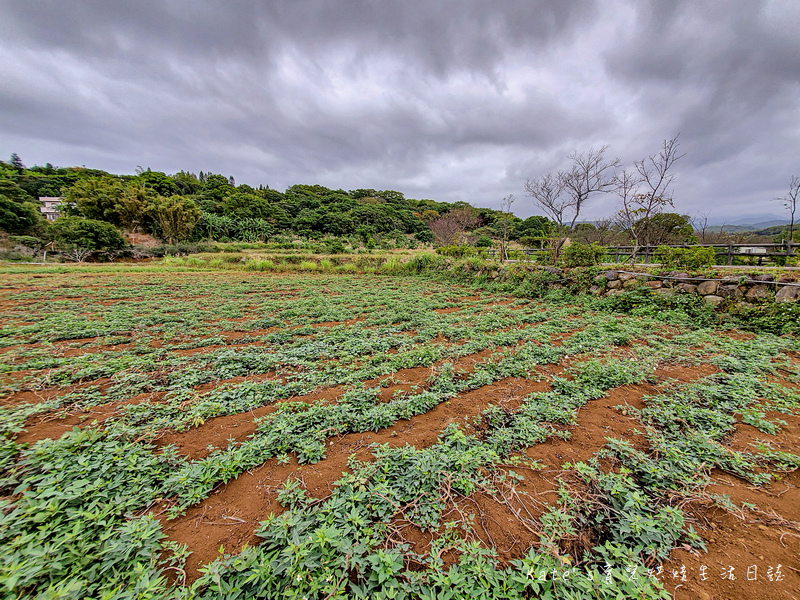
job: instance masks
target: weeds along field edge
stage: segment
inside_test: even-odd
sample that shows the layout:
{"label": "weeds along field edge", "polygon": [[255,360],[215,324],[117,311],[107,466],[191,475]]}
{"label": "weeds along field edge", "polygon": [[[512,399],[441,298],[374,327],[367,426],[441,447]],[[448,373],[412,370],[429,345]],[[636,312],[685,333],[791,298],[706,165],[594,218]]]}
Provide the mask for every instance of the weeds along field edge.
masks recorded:
{"label": "weeds along field edge", "polygon": [[[798,465],[795,411],[799,400],[796,338],[729,330],[700,307],[642,302],[635,294],[614,304],[560,293],[511,295],[420,277],[331,273],[189,272],[163,267],[147,271],[90,269],[10,272],[0,293],[3,406],[0,416],[3,505],[0,528],[4,552],[0,576],[7,597],[306,597],[310,598],[541,597],[665,597],[676,584],[657,570],[680,547],[696,556],[718,556],[704,541],[708,518],[717,511],[786,532],[800,531],[799,516],[789,508],[769,522],[760,506],[709,491],[720,474],[762,491],[789,484]],[[235,503],[224,516],[258,542],[197,559],[197,544],[169,533],[184,511],[199,515],[212,495],[267,464],[296,466],[286,478],[264,492],[276,508],[257,525],[237,523]],[[246,422],[245,433],[215,443],[195,458],[162,441],[206,430],[225,418]],[[344,469],[325,474],[328,492],[310,494],[300,467],[328,464],[326,455],[341,439],[364,441]],[[515,516],[514,550],[492,544],[492,523],[504,510]],[[581,436],[593,417],[612,413],[636,426],[629,431],[598,422],[598,440],[587,446]],[[406,442],[369,446],[371,434],[403,429]],[[638,401],[598,409],[604,399],[635,388]],[[478,399],[469,418],[454,418],[466,397]],[[549,481],[545,504],[534,497],[532,481]],[[535,392],[522,385],[495,393],[508,382],[541,381]],[[419,444],[410,426],[424,428],[427,442]],[[752,444],[739,443],[744,427],[753,429]],[[783,587],[797,581],[795,572],[785,569]],[[228,523],[202,528],[217,531],[223,542]],[[685,583],[683,589],[703,589],[702,582]],[[59,433],[39,439],[35,431]]]}

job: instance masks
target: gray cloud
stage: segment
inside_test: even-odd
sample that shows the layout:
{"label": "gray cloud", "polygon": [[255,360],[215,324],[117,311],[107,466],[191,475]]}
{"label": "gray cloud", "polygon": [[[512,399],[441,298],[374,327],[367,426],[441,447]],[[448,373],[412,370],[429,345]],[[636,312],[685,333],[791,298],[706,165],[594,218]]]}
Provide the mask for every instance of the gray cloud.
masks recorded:
{"label": "gray cloud", "polygon": [[[680,133],[685,157],[678,164],[675,194],[679,211],[710,211],[721,218],[749,213],[780,212],[768,199],[781,194],[792,173],[800,173],[800,112],[796,100],[800,77],[800,11],[791,0],[773,2],[613,1],[404,2],[295,0],[267,2],[57,2],[0,0],[0,127],[5,155],[17,151],[27,163],[85,164],[118,172],[132,172],[137,164],[169,172],[185,169],[232,173],[237,181],[280,188],[296,183],[399,189],[407,195],[496,206],[505,194],[516,193],[518,215],[535,212],[522,193],[523,180],[565,166],[568,153],[606,144],[626,162],[657,151],[661,139]],[[614,198],[596,199],[589,218],[614,211]]]}

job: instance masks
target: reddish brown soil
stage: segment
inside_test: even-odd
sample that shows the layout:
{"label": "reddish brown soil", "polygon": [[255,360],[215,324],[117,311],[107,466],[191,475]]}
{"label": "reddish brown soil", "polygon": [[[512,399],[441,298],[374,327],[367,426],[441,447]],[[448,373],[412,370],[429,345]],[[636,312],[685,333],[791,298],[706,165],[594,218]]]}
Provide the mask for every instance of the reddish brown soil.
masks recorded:
{"label": "reddish brown soil", "polygon": [[[261,521],[284,510],[277,501],[277,490],[290,478],[298,478],[312,497],[324,499],[347,468],[349,457],[372,460],[371,444],[410,445],[420,448],[431,446],[450,423],[457,423],[468,432],[481,434],[480,413],[493,404],[513,411],[527,394],[548,389],[550,377],[562,374],[567,365],[580,363],[580,357],[572,357],[559,364],[542,367],[532,379],[509,378],[451,399],[426,413],[375,432],[356,433],[330,439],[325,458],[314,465],[299,465],[294,456],[284,465],[273,459],[221,486],[182,517],[168,522],[160,508],[155,510],[169,539],[189,544],[188,581],[196,579],[199,568],[217,558],[221,546],[225,552],[238,552],[244,544],[258,544],[255,533]],[[733,476],[715,471],[705,492],[728,495],[734,503],[754,506],[734,514],[712,506],[708,500],[694,501],[684,507],[708,546],[708,554],[679,548],[663,566],[660,578],[676,598],[800,598],[800,473],[789,473],[765,487],[755,487]],[[465,522],[472,515],[474,528],[468,535],[497,550],[503,564],[526,553],[530,547],[540,545],[538,518],[557,501],[558,480],[565,475],[564,464],[591,459],[610,437],[628,440],[640,449],[647,449],[646,439],[633,431],[638,423],[616,406],[644,407],[645,397],[670,380],[688,382],[719,372],[713,365],[660,364],[653,374],[659,384],[630,385],[611,390],[607,396],[588,403],[578,411],[578,426],[567,428],[569,439],[553,438],[524,450],[524,456],[545,465],[540,471],[526,466],[505,466],[500,471],[520,473],[525,479],[515,483],[496,481],[497,494],[479,491],[465,498],[453,495],[444,512],[445,521]],[[163,431],[156,444],[175,444],[179,453],[193,460],[208,456],[209,445],[218,448],[244,440],[256,431],[256,419],[276,410],[276,403],[241,414],[214,418],[185,432]],[[0,289],[0,295],[47,291],[65,301],[82,300],[93,290],[98,296],[97,303],[103,306],[126,302],[128,298],[107,298],[115,292],[115,285],[90,287],[98,274],[74,275],[67,285],[52,285],[59,276],[37,275],[33,286],[26,277]],[[158,400],[163,394],[141,394],[122,403],[112,403],[61,418],[46,414],[31,419],[17,441],[30,443],[113,416],[122,404]],[[797,451],[800,434],[800,417],[769,412],[768,418],[788,421],[776,437],[741,423],[725,443],[734,450],[751,451],[754,443],[768,441],[775,450]],[[237,343],[238,339],[259,337],[285,327],[242,331],[259,306],[243,308],[242,317],[224,320],[222,335],[227,343],[173,351],[183,356],[261,343]],[[425,386],[439,365],[407,369],[365,384],[382,384],[381,400]],[[442,532],[425,532],[398,514],[389,543],[410,543],[416,552],[428,551],[432,540]],[[61,341],[51,346],[56,355],[70,357],[95,352],[129,350],[130,344],[100,345],[101,337]],[[485,295],[458,296],[466,290],[451,297],[460,306],[434,310],[447,315],[466,308],[462,303],[482,302],[487,309],[517,303],[513,297],[493,301]],[[3,406],[40,401],[80,387],[20,392],[3,398]],[[465,376],[497,350],[488,350],[450,362]],[[331,387],[294,400],[309,402],[335,402],[344,390]],[[263,294],[292,301],[300,290],[283,289]],[[314,323],[315,328],[352,325],[365,319],[355,318],[343,321]],[[272,378],[281,375],[273,373],[230,379],[228,383]],[[17,310],[21,303],[0,298],[0,308]],[[728,330],[721,334],[744,341],[753,335]],[[577,329],[551,337],[556,346],[574,334]],[[180,343],[201,342],[203,334],[180,336]],[[29,371],[2,375],[6,383],[25,377]],[[441,557],[451,565],[459,556],[446,548]],[[735,580],[721,578],[722,570],[733,566]],[[202,392],[227,382],[215,382],[197,387]],[[776,565],[781,564],[782,581],[774,581]],[[622,356],[640,342],[633,340],[629,348],[616,350]],[[135,274],[144,282],[156,277],[152,274]],[[452,342],[440,336],[433,342],[444,345]],[[264,275],[244,273],[241,281]],[[706,580],[699,579],[702,565],[706,566]],[[177,283],[170,292],[181,298]],[[152,347],[162,347],[165,343],[153,339]],[[21,344],[17,350],[36,346]],[[685,566],[686,582],[680,579]],[[357,306],[353,314],[363,314]]]}
{"label": "reddish brown soil", "polygon": [[[770,600],[800,599],[800,532],[796,524],[787,524],[746,514],[740,517],[711,506],[701,506],[694,509],[700,524],[694,526],[706,541],[708,552],[678,549],[673,551],[669,560],[658,577],[677,600],[747,598]],[[781,580],[777,580],[777,568],[780,564]],[[793,485],[800,483],[795,475]]]}
{"label": "reddish brown soil", "polygon": [[33,417],[25,425],[26,429],[17,436],[16,442],[32,444],[43,439],[58,439],[65,433],[76,427],[81,427],[93,425],[95,421],[101,423],[110,417],[116,414],[119,402],[95,407],[79,413],[66,415],[62,417],[49,414]]}
{"label": "reddish brown soil", "polygon": [[[527,394],[548,389],[548,382],[509,377],[492,385],[459,395],[425,413],[377,432],[350,434],[331,441],[325,458],[317,464],[299,466],[293,458],[288,465],[280,465],[273,459],[216,490],[209,498],[188,510],[186,516],[164,524],[169,539],[188,544],[193,553],[186,567],[190,581],[198,576],[197,568],[217,558],[220,545],[228,552],[236,552],[245,544],[257,543],[256,525],[271,513],[277,514],[283,510],[275,501],[275,491],[289,477],[301,478],[310,495],[319,498],[329,495],[332,485],[347,468],[347,460],[353,454],[360,460],[370,460],[370,444],[411,445],[420,448],[431,446],[449,423],[459,422],[466,431],[475,431],[474,425],[482,411],[492,404],[514,409]],[[645,449],[646,440],[632,432],[636,422],[613,407],[628,405],[641,409],[643,396],[658,391],[653,385],[626,385],[612,390],[608,396],[588,403],[578,414],[579,426],[570,429],[571,440],[551,439],[526,450],[527,456],[541,461],[547,467],[541,471],[520,467],[510,467],[526,478],[516,485],[515,494],[507,491],[505,502],[482,492],[453,504],[451,510],[455,516],[475,515],[475,534],[480,540],[497,548],[503,562],[520,557],[539,539],[533,523],[556,497],[557,481],[563,463],[588,459],[604,446],[608,437],[624,438]],[[219,441],[236,427],[234,439],[244,439],[243,432],[255,429],[245,421],[253,419],[249,414],[216,419],[182,436],[206,444],[210,438]],[[433,536],[400,519],[396,524],[417,551],[426,550]],[[403,378],[423,381],[431,373],[428,368],[404,370]],[[707,369],[700,367],[686,373],[674,369],[675,373],[687,378],[695,378]],[[213,422],[214,436],[203,435]],[[203,455],[206,447],[194,447],[197,456]]]}

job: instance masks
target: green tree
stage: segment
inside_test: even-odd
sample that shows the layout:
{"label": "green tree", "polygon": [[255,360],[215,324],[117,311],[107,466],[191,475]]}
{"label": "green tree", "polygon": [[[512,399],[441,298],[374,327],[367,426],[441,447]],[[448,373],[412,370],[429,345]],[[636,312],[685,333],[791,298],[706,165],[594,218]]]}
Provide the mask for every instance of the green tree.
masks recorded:
{"label": "green tree", "polygon": [[3,230],[10,234],[19,235],[33,235],[42,232],[46,227],[46,221],[38,207],[34,202],[30,201],[18,202],[0,193],[0,230]]}
{"label": "green tree", "polygon": [[58,248],[68,256],[81,263],[92,252],[103,251],[107,252],[124,249],[125,245],[125,240],[116,228],[108,222],[91,219],[87,219],[77,216],[59,217],[52,225],[50,230]]}
{"label": "green tree", "polygon": [[158,195],[167,196],[178,194],[180,190],[172,178],[162,172],[150,171],[149,170],[140,173],[136,176],[135,180],[152,190]]}
{"label": "green tree", "polygon": [[10,160],[10,164],[17,172],[21,173],[25,170],[26,166],[22,163],[21,159],[17,153],[12,153]]}
{"label": "green tree", "polygon": [[66,203],[74,203],[79,214],[89,219],[106,221],[115,225],[121,225],[120,216],[116,208],[127,191],[121,181],[111,177],[90,177],[76,182],[66,193]]}
{"label": "green tree", "polygon": [[155,193],[140,182],[131,182],[124,188],[124,192],[115,205],[114,210],[121,225],[132,230],[136,233],[144,221],[147,215],[147,208],[151,200],[155,197]]}
{"label": "green tree", "polygon": [[32,203],[36,203],[37,199],[32,196],[11,179],[0,178],[0,194],[13,201],[20,203],[24,203],[28,202]]}
{"label": "green tree", "polygon": [[653,215],[648,219],[636,224],[637,229],[641,231],[650,244],[654,245],[671,244],[689,244],[697,242],[689,215],[665,212]]}
{"label": "green tree", "polygon": [[151,200],[147,210],[148,214],[153,218],[159,229],[160,237],[169,243],[174,243],[188,238],[201,215],[201,211],[193,200],[182,196],[173,195],[168,197],[158,196]]}
{"label": "green tree", "polygon": [[190,195],[196,193],[202,186],[202,184],[194,173],[181,171],[170,177],[178,189],[178,195]]}
{"label": "green tree", "polygon": [[275,211],[275,207],[268,200],[253,193],[238,189],[225,197],[221,204],[221,208],[222,214],[240,219],[247,218],[268,219],[272,218]]}
{"label": "green tree", "polygon": [[428,209],[423,211],[420,216],[424,223],[429,224],[437,219],[441,216],[439,212],[435,210]]}
{"label": "green tree", "polygon": [[349,235],[354,233],[356,229],[356,221],[354,220],[349,212],[335,212],[327,214],[323,226],[324,232],[336,235]]}

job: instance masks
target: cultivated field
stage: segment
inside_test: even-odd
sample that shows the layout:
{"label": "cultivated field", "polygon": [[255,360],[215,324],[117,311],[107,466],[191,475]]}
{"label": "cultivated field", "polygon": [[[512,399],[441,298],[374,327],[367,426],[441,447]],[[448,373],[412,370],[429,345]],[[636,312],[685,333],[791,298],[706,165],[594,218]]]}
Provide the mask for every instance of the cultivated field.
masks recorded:
{"label": "cultivated field", "polygon": [[0,593],[3,597],[180,598],[654,598],[800,598],[800,416],[800,342],[795,338],[715,328],[713,316],[629,305],[623,315],[617,298],[513,297],[410,276],[274,274],[134,266],[108,267],[6,269],[0,274],[1,468]]}

